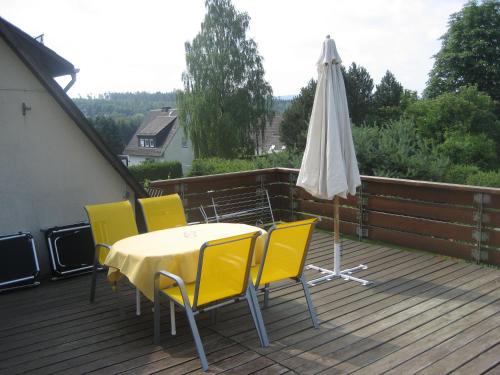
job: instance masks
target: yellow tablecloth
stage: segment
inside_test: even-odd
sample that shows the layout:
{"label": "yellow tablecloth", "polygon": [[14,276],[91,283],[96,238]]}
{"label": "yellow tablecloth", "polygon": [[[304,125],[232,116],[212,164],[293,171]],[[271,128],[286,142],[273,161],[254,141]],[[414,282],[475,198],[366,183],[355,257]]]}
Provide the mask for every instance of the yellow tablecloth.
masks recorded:
{"label": "yellow tablecloth", "polygon": [[[199,250],[203,243],[213,240],[253,232],[259,230],[263,233],[257,240],[254,259],[261,259],[262,252],[264,245],[266,231],[249,225],[228,223],[213,223],[180,227],[146,233],[126,238],[115,243],[106,258],[105,263],[109,268],[108,277],[109,281],[115,281],[124,275],[150,300],[154,300],[154,275],[157,271],[164,270],[179,275],[186,283],[195,282],[198,263]],[[169,285],[168,279],[162,278],[162,288]]]}

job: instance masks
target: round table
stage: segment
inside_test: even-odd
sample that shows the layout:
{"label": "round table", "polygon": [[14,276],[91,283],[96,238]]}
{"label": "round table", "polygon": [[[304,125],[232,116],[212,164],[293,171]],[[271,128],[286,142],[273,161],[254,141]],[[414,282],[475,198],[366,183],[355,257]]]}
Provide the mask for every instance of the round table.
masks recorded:
{"label": "round table", "polygon": [[[179,227],[150,232],[126,238],[116,242],[112,247],[104,263],[109,267],[108,276],[109,281],[115,281],[123,275],[148,298],[153,302],[154,296],[154,276],[157,271],[163,270],[179,275],[186,283],[195,282],[200,248],[205,242],[214,240],[259,231],[263,232],[256,242],[254,259],[261,259],[262,252],[264,245],[266,231],[260,228],[244,224],[224,223],[210,223]],[[166,278],[161,278],[162,282],[161,287],[167,287],[170,281]]]}

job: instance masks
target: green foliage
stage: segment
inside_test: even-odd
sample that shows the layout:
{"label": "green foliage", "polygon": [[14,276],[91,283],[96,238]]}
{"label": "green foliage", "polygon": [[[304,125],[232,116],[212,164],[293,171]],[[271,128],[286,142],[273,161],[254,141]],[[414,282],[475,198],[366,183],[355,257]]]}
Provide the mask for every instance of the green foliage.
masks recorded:
{"label": "green foliage", "polygon": [[477,166],[471,165],[452,165],[446,172],[443,180],[446,182],[461,184],[494,187],[500,187],[500,172],[496,171],[481,171]]}
{"label": "green foliage", "polygon": [[130,166],[129,169],[131,173],[139,182],[143,183],[147,180],[158,180],[165,179],[178,178],[183,176],[181,163],[178,161],[166,161],[164,162],[145,162],[138,165]]}
{"label": "green foliage", "polygon": [[207,11],[200,31],[193,41],[185,43],[187,70],[183,73],[184,92],[178,92],[179,112],[181,121],[194,146],[195,157],[204,157],[215,156],[229,158],[244,155],[253,155],[256,146],[254,140],[264,129],[267,123],[272,117],[272,88],[264,78],[264,68],[254,40],[246,37],[250,19],[249,14],[237,12],[230,0],[206,0]]}
{"label": "green foliage", "polygon": [[467,178],[472,175],[479,173],[480,169],[476,166],[472,165],[463,165],[460,164],[456,165],[451,165],[446,171],[443,177],[443,181],[446,182],[460,184],[467,184]]}
{"label": "green foliage", "polygon": [[442,41],[441,49],[435,56],[435,64],[429,75],[429,80],[425,93],[427,97],[433,98],[443,93],[454,91],[464,85],[477,85],[480,91],[486,92],[496,101],[500,101],[500,50],[499,46],[500,36],[500,2],[496,0],[485,0],[480,3],[473,1],[468,2],[461,11],[450,16],[448,31],[441,37]]}
{"label": "green foliage", "polygon": [[280,125],[280,140],[286,145],[288,149],[303,151],[305,147],[307,136],[307,131],[315,95],[317,81],[311,79],[307,85],[300,90],[300,94],[292,100],[291,104],[283,114],[283,119]]}
{"label": "green foliage", "polygon": [[357,65],[353,62],[349,67],[347,72],[343,66],[342,68],[350,116],[353,123],[359,125],[366,121],[372,109],[372,94],[374,86],[373,80],[367,70],[363,67]]}
{"label": "green foliage", "polygon": [[190,176],[197,176],[217,174],[241,171],[244,171],[257,169],[256,164],[254,160],[248,159],[233,159],[211,158],[204,159],[196,159],[193,161],[191,169],[189,173]]}
{"label": "green foliage", "polygon": [[388,70],[382,78],[380,84],[376,85],[376,89],[373,98],[373,105],[375,109],[375,116],[374,120],[381,123],[399,118],[402,113],[401,103],[404,92],[403,86],[398,82],[393,74]]}
{"label": "green foliage", "polygon": [[[112,118],[103,116],[98,116],[94,119],[90,119],[89,121],[94,128],[95,128],[109,148],[116,154],[120,154],[123,150],[127,141],[124,139],[128,137],[131,130],[128,125],[124,125],[120,124]],[[136,127],[134,127],[133,130],[135,132]]]}
{"label": "green foliage", "polygon": [[413,123],[407,120],[392,121],[381,127],[371,127],[365,126],[353,128],[353,138],[356,148],[357,158],[361,173],[369,175],[436,181],[441,179],[449,163],[448,159],[439,155],[437,149],[418,135]]}
{"label": "green foliage", "polygon": [[469,185],[483,186],[500,188],[500,172],[496,171],[481,171],[477,173],[469,176],[466,183]]}
{"label": "green foliage", "polygon": [[438,146],[438,151],[443,155],[447,156],[455,164],[466,164],[475,165],[482,168],[487,168],[494,167],[497,163],[496,145],[494,140],[488,138],[484,133],[477,134],[448,133],[445,137],[445,141]]}
{"label": "green foliage", "polygon": [[244,171],[268,168],[276,167],[293,168],[299,168],[302,160],[302,154],[286,151],[274,153],[249,159],[227,159],[217,158],[195,159],[193,162],[189,175],[192,176],[196,176]]}
{"label": "green foliage", "polygon": [[444,93],[433,99],[420,100],[410,105],[404,114],[414,121],[421,135],[437,144],[442,144],[441,150],[452,159],[455,163],[464,164],[472,163],[482,167],[493,167],[498,166],[497,157],[500,153],[500,121],[495,114],[495,104],[487,94],[481,92],[474,86],[459,88],[457,92]]}
{"label": "green foliage", "polygon": [[97,116],[103,116],[117,118],[122,118],[139,117],[137,122],[141,123],[142,116],[150,110],[160,108],[167,106],[175,107],[176,103],[176,92],[164,93],[130,92],[120,93],[114,92],[100,95],[96,97],[90,96],[86,98],[72,98],[75,103],[87,118],[93,118]]}

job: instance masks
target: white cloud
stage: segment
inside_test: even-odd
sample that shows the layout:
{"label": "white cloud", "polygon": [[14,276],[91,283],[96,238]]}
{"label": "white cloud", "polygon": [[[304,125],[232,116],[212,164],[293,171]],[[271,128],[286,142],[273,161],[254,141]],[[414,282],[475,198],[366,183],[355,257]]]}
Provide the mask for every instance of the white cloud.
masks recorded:
{"label": "white cloud", "polygon": [[[449,15],[462,7],[465,0],[335,0],[284,1],[232,0],[238,10],[248,12],[251,18],[249,35],[255,39],[263,56],[266,75],[276,95],[296,94],[316,73],[315,63],[324,37],[329,34],[335,39],[340,55],[347,66],[353,61],[368,69],[377,84],[387,69],[391,70],[406,88],[422,91],[433,62],[431,58],[440,48],[438,39],[446,30]],[[184,43],[197,35],[205,12],[203,0],[145,0],[141,1],[121,0],[48,0],[43,2],[34,0],[2,0],[2,9],[0,15],[33,36],[45,33],[45,44],[81,69],[76,83],[69,93],[74,96],[116,91],[169,91],[176,88],[182,88],[181,75],[185,68]]]}

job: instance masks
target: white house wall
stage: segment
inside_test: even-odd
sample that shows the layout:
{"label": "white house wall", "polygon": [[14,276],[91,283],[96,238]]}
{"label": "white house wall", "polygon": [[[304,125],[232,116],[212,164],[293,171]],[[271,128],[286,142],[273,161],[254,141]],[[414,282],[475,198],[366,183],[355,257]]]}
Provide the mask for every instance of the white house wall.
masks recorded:
{"label": "white house wall", "polygon": [[183,174],[186,175],[191,168],[194,157],[194,153],[192,145],[189,139],[187,139],[187,147],[182,147],[182,140],[184,137],[184,133],[182,128],[179,128],[171,141],[164,154],[164,160],[177,160],[182,163]]}
{"label": "white house wall", "polygon": [[[0,39],[0,230],[0,235],[24,231],[30,231],[35,237],[42,272],[46,274],[48,270],[48,256],[40,229],[58,225],[69,224],[87,219],[83,208],[85,204],[108,202],[122,200],[128,197],[133,198],[133,192],[123,179],[39,82],[8,46]],[[23,101],[30,109],[23,117],[22,110]]]}

